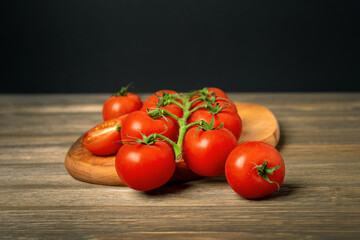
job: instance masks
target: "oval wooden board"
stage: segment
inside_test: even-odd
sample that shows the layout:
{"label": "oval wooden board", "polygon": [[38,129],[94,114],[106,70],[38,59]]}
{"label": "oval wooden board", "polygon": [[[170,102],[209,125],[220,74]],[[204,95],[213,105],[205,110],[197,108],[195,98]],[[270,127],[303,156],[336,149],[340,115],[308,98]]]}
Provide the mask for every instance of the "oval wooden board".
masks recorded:
{"label": "oval wooden board", "polygon": [[[74,178],[85,182],[104,185],[110,185],[123,186],[124,184],[118,176],[115,169],[115,156],[108,156],[104,157],[94,155],[81,146],[83,135],[70,147],[65,159],[65,165],[67,170]],[[243,129],[239,142],[240,143],[248,141],[262,141],[271,144],[272,146],[276,146],[279,140],[280,134],[279,124],[272,112],[265,107],[250,103],[243,103],[235,102],[239,114],[242,120]],[[177,165],[174,175],[170,181],[171,182],[179,182],[201,178],[190,171],[182,159]]]}

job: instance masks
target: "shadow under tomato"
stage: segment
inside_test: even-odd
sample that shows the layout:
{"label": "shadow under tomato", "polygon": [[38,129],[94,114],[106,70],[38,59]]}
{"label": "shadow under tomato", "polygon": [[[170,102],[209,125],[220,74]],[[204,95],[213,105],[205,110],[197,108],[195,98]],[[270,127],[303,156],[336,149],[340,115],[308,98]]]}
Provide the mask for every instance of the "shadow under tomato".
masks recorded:
{"label": "shadow under tomato", "polygon": [[[299,185],[286,183],[284,184],[282,184],[279,191],[275,191],[275,192],[269,195],[262,198],[254,199],[249,199],[247,200],[254,201],[262,201],[271,200],[284,197],[293,195],[299,188],[303,188]],[[240,196],[238,196],[242,199],[247,199]]]}
{"label": "shadow under tomato", "polygon": [[193,180],[193,181],[184,182],[180,183],[169,183],[159,188],[152,190],[143,192],[143,194],[150,196],[162,196],[170,194],[179,194],[190,188],[195,184],[190,182],[193,182],[197,180]]}

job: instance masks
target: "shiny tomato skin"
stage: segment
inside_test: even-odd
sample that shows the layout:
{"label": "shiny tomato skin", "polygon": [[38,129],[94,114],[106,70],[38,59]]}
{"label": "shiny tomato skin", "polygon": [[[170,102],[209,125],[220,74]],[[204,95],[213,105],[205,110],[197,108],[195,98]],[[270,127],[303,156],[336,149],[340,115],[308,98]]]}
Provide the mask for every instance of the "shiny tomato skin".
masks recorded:
{"label": "shiny tomato skin", "polygon": [[103,123],[99,124],[88,131],[85,135],[82,142],[83,147],[92,153],[96,155],[104,156],[108,155],[112,155],[116,153],[121,146],[122,145],[121,140],[121,135],[120,131],[115,128],[122,125],[123,121],[126,116],[121,117],[112,119],[103,122]]}
{"label": "shiny tomato skin", "polygon": [[168,182],[169,179],[173,176],[176,166],[174,158],[174,153],[171,146],[168,143],[156,141],[153,145],[139,144],[132,145],[124,144],[118,152],[115,161],[115,167],[118,175],[125,184],[131,188],[141,191],[147,191],[152,190],[161,186]]}
{"label": "shiny tomato skin", "polygon": [[271,181],[276,182],[281,185],[285,176],[285,165],[282,157],[278,151],[272,146],[266,143],[252,141],[254,142],[246,142],[239,145],[230,153],[226,161],[225,170],[227,180],[232,189],[242,197],[250,199],[255,199],[264,197],[274,192],[278,189],[278,185],[275,183],[269,183],[264,178],[259,175],[255,166],[263,164],[266,160],[268,162],[267,167],[270,168],[281,165],[279,169],[274,170],[273,175],[268,174],[268,177]]}
{"label": "shiny tomato skin", "polygon": [[[242,122],[240,117],[237,112],[236,112],[231,108],[227,108],[223,109],[218,113],[214,115],[215,120],[214,125],[214,127],[218,127],[221,123],[225,123],[224,124],[223,126],[229,130],[235,135],[236,139],[239,139],[242,129]],[[213,114],[208,111],[210,110],[204,109],[200,109],[196,111],[188,118],[188,123],[190,123],[202,120],[205,120],[209,125],[213,117]]]}
{"label": "shiny tomato skin", "polygon": [[127,115],[127,116],[124,120],[123,125],[121,129],[121,135],[123,142],[132,138],[129,137],[135,137],[141,139],[143,138],[141,133],[147,136],[153,133],[160,133],[164,136],[169,138],[174,141],[176,141],[178,137],[179,132],[178,125],[173,122],[175,121],[168,117],[162,117],[155,119],[151,118],[147,112],[141,111],[136,111]]}
{"label": "shiny tomato skin", "polygon": [[143,104],[139,96],[133,93],[128,92],[125,96],[113,96],[106,100],[106,101],[103,106],[103,120],[107,120],[127,114],[137,110],[142,109],[141,108]]}
{"label": "shiny tomato skin", "polygon": [[197,131],[197,127],[192,127],[187,132],[184,139],[183,150],[184,153],[183,158],[190,170],[197,174],[201,176],[205,176],[210,177],[219,176],[225,173],[225,164],[227,157],[232,150],[237,146],[237,140],[233,134],[228,130],[224,128],[220,128],[215,130],[210,130],[206,131],[202,130]]}
{"label": "shiny tomato skin", "polygon": [[[163,96],[163,92],[165,92],[171,94],[177,94],[177,92],[172,90],[161,90],[159,91],[158,91],[153,95],[150,96],[145,100],[141,109],[142,111],[146,111],[148,110],[150,111],[156,108],[158,103],[158,99],[157,96]],[[174,114],[175,115],[180,118],[183,116],[183,112],[181,108],[175,104],[169,104],[169,105],[161,107],[160,108],[160,109],[164,109]]]}

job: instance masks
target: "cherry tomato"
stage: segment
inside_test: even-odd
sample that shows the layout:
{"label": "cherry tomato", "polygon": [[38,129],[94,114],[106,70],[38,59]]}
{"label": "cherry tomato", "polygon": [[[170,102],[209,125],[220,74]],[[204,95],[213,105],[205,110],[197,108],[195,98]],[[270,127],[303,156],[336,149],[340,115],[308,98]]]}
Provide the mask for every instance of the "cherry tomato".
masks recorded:
{"label": "cherry tomato", "polygon": [[[124,93],[118,94],[120,96],[113,96],[106,100],[106,101],[103,106],[103,119],[106,120],[121,116],[137,110],[141,109],[142,105],[142,102],[139,96],[133,93],[128,92]],[[120,94],[125,94],[123,95]]]}
{"label": "cherry tomato", "polygon": [[[214,115],[215,119],[214,127],[218,127],[221,123],[223,123],[225,128],[229,130],[235,135],[236,139],[239,139],[242,129],[242,122],[240,117],[237,112],[236,112],[231,108],[224,108],[218,113]],[[209,110],[205,109],[200,109],[196,111],[189,117],[188,122],[189,123],[198,121],[203,120],[208,123],[210,123],[212,119],[213,115]]]}
{"label": "cherry tomato", "polygon": [[[159,100],[157,96],[158,96],[162,97],[164,92],[168,93],[169,94],[177,94],[177,92],[172,90],[159,90],[161,91],[157,91],[154,95],[149,96],[144,102],[143,106],[142,106],[141,110],[145,111],[149,110],[150,111],[158,106]],[[183,116],[183,112],[181,108],[177,105],[172,103],[171,104],[167,104],[166,102],[161,104],[160,105],[159,109],[164,109],[172,113],[178,117],[180,118]]]}
{"label": "cherry tomato", "polygon": [[261,198],[271,194],[278,189],[284,180],[285,172],[285,167],[283,159],[278,151],[272,146],[263,142],[257,142],[246,142],[239,145],[230,153],[226,161],[225,170],[227,180],[232,189],[241,196],[245,198],[252,199]]}
{"label": "cherry tomato", "polygon": [[124,121],[123,125],[121,129],[121,136],[123,141],[131,139],[130,137],[134,137],[142,139],[142,134],[147,136],[153,133],[160,133],[164,136],[169,138],[174,141],[176,141],[179,133],[178,131],[178,127],[171,118],[167,117],[160,117],[155,119],[151,118],[147,112],[141,111],[136,111],[127,115]]}
{"label": "cherry tomato", "polygon": [[183,150],[183,158],[190,170],[199,175],[204,176],[212,177],[221,175],[225,173],[225,164],[227,157],[231,151],[235,148],[237,144],[237,140],[233,134],[228,130],[224,128],[220,128],[213,130],[204,131],[203,129],[198,130],[197,127],[191,127],[187,132],[184,139]]}
{"label": "cherry tomato", "polygon": [[121,137],[120,130],[123,120],[125,116],[108,120],[94,127],[86,133],[83,139],[82,144],[87,150],[96,155],[110,155],[115,154],[122,145],[121,141]]}
{"label": "cherry tomato", "polygon": [[143,191],[148,191],[159,187],[165,184],[173,175],[176,166],[174,158],[174,153],[171,146],[167,143],[158,141],[151,145],[140,143],[134,145],[124,144],[118,152],[115,161],[115,165],[117,173],[122,181],[128,186],[136,190]]}

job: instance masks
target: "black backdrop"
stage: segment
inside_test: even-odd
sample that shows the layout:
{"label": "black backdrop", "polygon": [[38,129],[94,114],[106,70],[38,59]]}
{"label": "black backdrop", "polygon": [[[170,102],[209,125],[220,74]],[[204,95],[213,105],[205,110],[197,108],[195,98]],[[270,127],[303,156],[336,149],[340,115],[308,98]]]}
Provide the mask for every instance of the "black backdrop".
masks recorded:
{"label": "black backdrop", "polygon": [[132,81],[137,92],[150,92],[160,89],[172,89],[183,91],[201,88],[205,86],[216,86],[228,91],[360,91],[359,83],[360,77],[360,21],[360,1],[277,1],[261,0],[232,1],[158,0],[100,1],[90,0],[76,1],[72,0],[54,1],[10,1],[1,3],[1,93],[20,93],[113,92]]}

